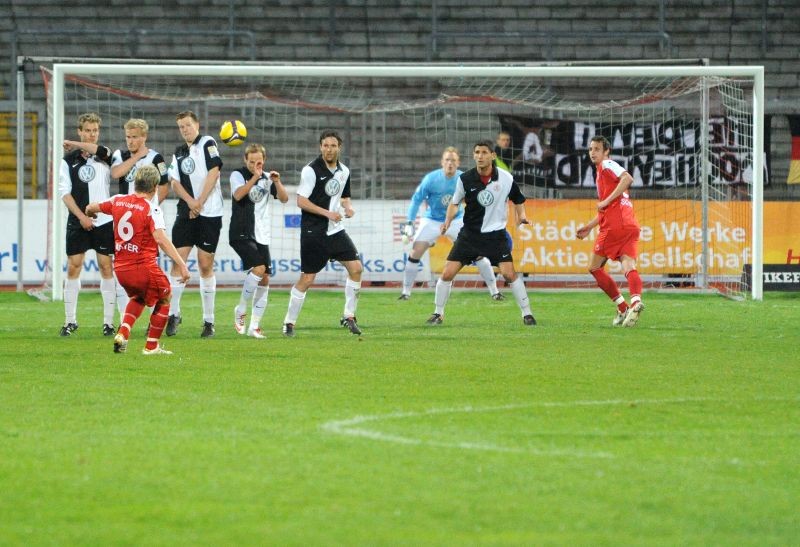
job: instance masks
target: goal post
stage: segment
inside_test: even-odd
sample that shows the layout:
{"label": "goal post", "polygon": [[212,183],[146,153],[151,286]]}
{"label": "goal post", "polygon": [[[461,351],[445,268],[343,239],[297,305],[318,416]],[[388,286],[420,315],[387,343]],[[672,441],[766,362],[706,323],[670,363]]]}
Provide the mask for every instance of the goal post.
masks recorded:
{"label": "goal post", "polygon": [[[515,259],[530,282],[568,287],[591,286],[582,261],[590,244],[568,240],[578,211],[588,220],[595,194],[582,140],[593,131],[610,137],[625,167],[637,176],[631,191],[637,216],[654,222],[640,242],[640,270],[649,289],[680,286],[763,299],[764,71],[760,66],[550,66],[162,64],[60,63],[53,63],[47,85],[50,128],[51,188],[55,189],[65,131],[79,112],[95,110],[104,118],[101,141],[112,148],[125,148],[121,126],[128,117],[153,118],[158,148],[169,163],[178,136],[173,124],[175,113],[188,109],[201,109],[202,133],[215,135],[219,123],[233,115],[243,119],[254,142],[265,141],[270,158],[292,177],[315,153],[317,130],[328,126],[344,130],[356,199],[369,201],[362,231],[368,252],[383,258],[404,253],[397,241],[377,241],[388,214],[402,218],[411,192],[424,173],[437,167],[440,151],[451,144],[461,149],[461,169],[472,167],[471,144],[512,127],[516,160],[512,172],[533,204],[528,216],[539,223],[533,231],[513,230]],[[66,211],[54,190],[50,229],[50,265],[65,263],[63,243]],[[521,148],[527,131],[540,135],[547,160],[528,162]],[[63,270],[52,266],[52,298],[62,299]],[[273,231],[274,255],[296,253],[294,247]],[[224,148],[226,168],[239,168],[241,150]],[[366,276],[376,282],[397,281],[396,275],[377,271]],[[742,272],[745,261],[752,266],[749,286]],[[442,257],[431,252],[431,269]],[[548,239],[554,227],[562,239]]]}

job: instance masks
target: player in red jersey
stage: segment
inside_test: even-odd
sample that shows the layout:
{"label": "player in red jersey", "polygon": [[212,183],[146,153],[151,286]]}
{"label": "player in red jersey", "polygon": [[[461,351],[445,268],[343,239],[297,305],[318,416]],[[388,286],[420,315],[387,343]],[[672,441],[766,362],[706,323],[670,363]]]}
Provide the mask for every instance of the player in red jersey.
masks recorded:
{"label": "player in red jersey", "polygon": [[160,208],[151,203],[161,176],[155,165],[145,165],[138,170],[135,177],[135,193],[128,195],[116,195],[105,201],[90,203],[85,210],[86,215],[92,217],[101,212],[113,216],[115,247],[114,270],[120,283],[125,289],[130,298],[120,327],[114,339],[114,352],[119,353],[125,352],[132,326],[147,306],[154,306],[145,347],[141,353],[147,355],[172,354],[159,346],[159,340],[167,322],[171,294],[170,281],[158,265],[157,260],[159,247],[172,259],[180,272],[183,284],[190,278],[187,266],[172,243],[166,236],[164,220]]}
{"label": "player in red jersey", "polygon": [[[618,326],[632,327],[636,324],[644,307],[641,300],[642,282],[636,269],[637,245],[639,239],[640,227],[635,216],[632,202],[627,191],[633,181],[633,177],[617,163],[609,158],[611,146],[606,137],[596,136],[591,139],[589,155],[597,170],[596,182],[599,200],[596,217],[577,230],[577,238],[585,239],[597,224],[600,228],[594,247],[589,271],[596,280],[598,285],[615,303],[618,311],[612,324]],[[629,286],[630,306],[626,302],[613,278],[605,271],[605,264],[609,259],[621,262]]]}

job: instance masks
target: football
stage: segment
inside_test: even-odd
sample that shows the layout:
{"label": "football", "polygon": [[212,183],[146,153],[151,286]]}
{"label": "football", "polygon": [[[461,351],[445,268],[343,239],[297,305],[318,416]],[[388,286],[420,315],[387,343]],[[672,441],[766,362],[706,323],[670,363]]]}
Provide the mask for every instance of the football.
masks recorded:
{"label": "football", "polygon": [[247,134],[247,127],[239,120],[229,120],[224,122],[220,128],[219,135],[221,141],[230,146],[239,146],[246,140]]}

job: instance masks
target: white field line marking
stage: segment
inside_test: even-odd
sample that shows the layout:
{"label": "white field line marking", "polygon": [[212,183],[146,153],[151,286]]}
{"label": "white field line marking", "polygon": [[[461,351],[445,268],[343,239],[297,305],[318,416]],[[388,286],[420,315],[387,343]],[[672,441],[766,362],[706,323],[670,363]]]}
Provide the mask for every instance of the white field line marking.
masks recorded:
{"label": "white field line marking", "polygon": [[[363,427],[364,424],[393,420],[448,414],[494,412],[537,407],[543,408],[593,406],[678,404],[696,402],[730,402],[729,399],[706,397],[686,397],[667,399],[623,399],[525,403],[483,407],[470,406],[447,408],[435,408],[423,411],[414,411],[358,416],[342,420],[332,420],[321,424],[320,428],[328,433],[407,445],[417,445],[510,453],[526,453],[538,455],[567,456],[582,458],[614,458],[614,455],[607,452],[568,450],[544,450],[529,448],[509,447],[490,443],[434,441],[405,436],[389,434]],[[800,401],[800,398],[768,397],[752,399],[758,401]]]}

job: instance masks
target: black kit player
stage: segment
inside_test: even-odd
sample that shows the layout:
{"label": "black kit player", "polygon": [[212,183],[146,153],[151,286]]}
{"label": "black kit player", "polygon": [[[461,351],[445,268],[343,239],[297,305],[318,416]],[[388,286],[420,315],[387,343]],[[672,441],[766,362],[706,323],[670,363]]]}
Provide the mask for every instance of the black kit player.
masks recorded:
{"label": "black kit player", "polygon": [[110,175],[111,150],[98,144],[101,122],[99,114],[88,112],[78,118],[78,134],[80,141],[65,140],[63,146],[66,153],[60,166],[58,192],[69,211],[66,232],[67,273],[64,283],[65,322],[60,331],[60,336],[70,336],[78,329],[77,316],[77,302],[81,284],[80,276],[86,251],[94,248],[101,278],[100,287],[103,303],[103,336],[112,336],[116,333],[113,324],[116,300],[116,282],[113,275],[112,257],[114,250],[114,236],[111,216],[102,214],[92,219],[85,214],[84,209],[91,202],[102,201],[110,197]]}
{"label": "black kit player", "polygon": [[302,308],[307,291],[313,283],[317,273],[323,269],[329,260],[339,261],[347,271],[348,276],[345,285],[345,303],[341,324],[357,335],[362,334],[355,317],[363,267],[355,245],[345,231],[341,220],[354,216],[350,195],[350,169],[339,161],[342,143],[342,137],[335,130],[325,130],[319,135],[320,155],[303,168],[297,194],[297,204],[301,211],[301,276],[291,290],[289,303],[283,326],[283,334],[292,338],[295,334],[295,324]]}

